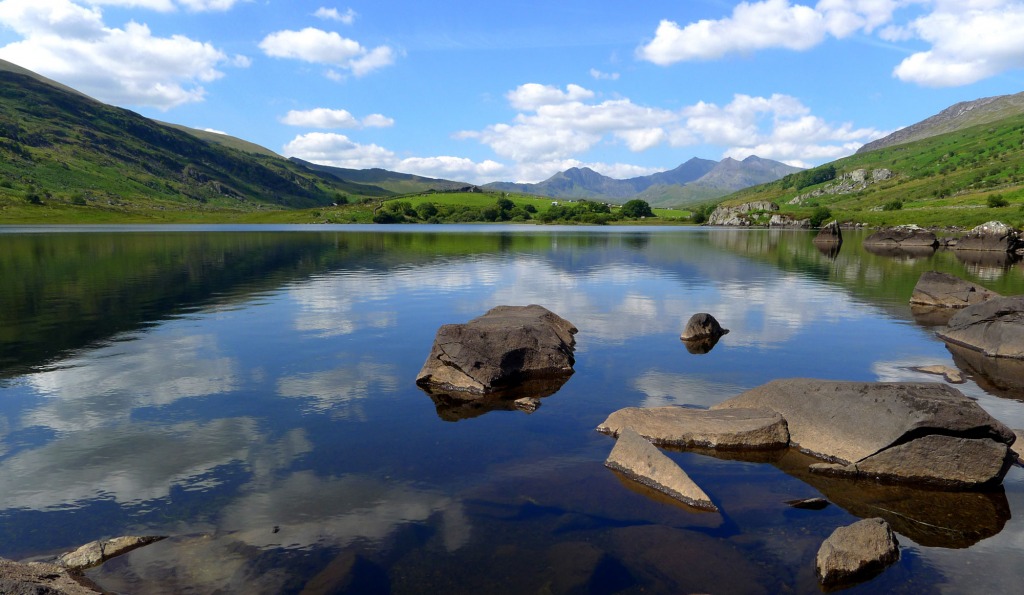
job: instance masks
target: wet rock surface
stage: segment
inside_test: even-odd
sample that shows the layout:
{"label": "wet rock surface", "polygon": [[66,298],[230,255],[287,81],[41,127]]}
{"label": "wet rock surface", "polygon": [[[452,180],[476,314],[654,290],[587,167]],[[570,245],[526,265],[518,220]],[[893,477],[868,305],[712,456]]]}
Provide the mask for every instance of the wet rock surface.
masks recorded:
{"label": "wet rock surface", "polygon": [[65,568],[76,570],[82,570],[96,566],[110,559],[140,547],[165,539],[165,536],[123,536],[105,540],[98,540],[82,546],[71,552],[65,553],[58,557],[56,563]]}
{"label": "wet rock surface", "polygon": [[599,432],[617,436],[628,427],[655,444],[683,447],[698,447],[733,449],[768,449],[788,446],[789,436],[786,421],[776,412],[762,409],[701,410],[674,406],[651,408],[624,408],[613,413],[596,428]]}
{"label": "wet rock surface", "polygon": [[838,527],[822,545],[816,557],[816,569],[820,582],[827,587],[851,585],[871,577],[899,559],[899,548],[898,543],[888,523],[878,517],[863,520],[846,527]]}
{"label": "wet rock surface", "polygon": [[843,240],[841,229],[836,219],[822,227],[813,240],[814,245],[832,245],[841,244]]}
{"label": "wet rock surface", "polygon": [[1024,242],[1019,231],[1010,226],[998,221],[991,221],[974,228],[964,236],[959,239],[954,249],[958,251],[975,251],[1009,253],[1013,253],[1024,247]]}
{"label": "wet rock surface", "polygon": [[982,303],[965,308],[951,318],[946,328],[938,331],[938,336],[947,342],[980,352],[989,357],[1012,358],[1024,361],[1024,296],[994,298]]}
{"label": "wet rock surface", "polygon": [[885,248],[933,248],[939,245],[937,236],[932,232],[913,225],[905,225],[879,230],[866,238],[863,242],[864,247],[871,246]]}
{"label": "wet rock surface", "polygon": [[942,308],[962,308],[981,303],[993,298],[1000,297],[998,293],[989,290],[981,286],[948,274],[935,271],[924,272],[919,279],[910,298],[910,303],[914,305]]}
{"label": "wet rock surface", "polygon": [[691,480],[681,468],[638,433],[626,427],[620,433],[615,446],[605,462],[605,466],[620,472],[634,480],[696,508],[712,511],[718,510],[704,491]]}
{"label": "wet rock surface", "polygon": [[[842,382],[808,379],[787,379],[774,381],[748,391],[715,406],[712,410],[739,408],[760,408],[779,412],[787,422],[792,446],[838,465],[821,471],[878,477],[896,481],[921,482],[949,488],[968,488],[999,483],[1009,466],[1009,446],[1014,438],[1011,430],[988,414],[974,401],[948,385],[936,383],[882,383]],[[953,451],[948,456],[933,449],[938,444]]]}
{"label": "wet rock surface", "polygon": [[979,351],[947,342],[946,347],[951,354],[955,365],[966,374],[985,391],[1000,397],[1024,401],[1024,360],[999,357],[990,357]]}
{"label": "wet rock surface", "polygon": [[509,389],[526,380],[570,375],[573,370],[576,326],[539,305],[525,306],[498,306],[468,323],[443,325],[438,331],[431,352],[417,377],[417,384],[447,392],[458,392],[470,394],[483,394]]}

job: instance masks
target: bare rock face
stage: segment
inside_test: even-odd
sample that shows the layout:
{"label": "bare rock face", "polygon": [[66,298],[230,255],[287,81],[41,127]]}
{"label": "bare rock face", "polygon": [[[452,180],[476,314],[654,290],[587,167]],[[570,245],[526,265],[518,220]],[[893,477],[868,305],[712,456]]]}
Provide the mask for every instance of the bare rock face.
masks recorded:
{"label": "bare rock face", "polygon": [[761,409],[700,410],[674,406],[646,408],[631,407],[613,412],[596,430],[618,437],[626,428],[631,429],[655,444],[672,446],[754,450],[780,448],[789,445],[789,435],[786,422],[777,412]]}
{"label": "bare rock face", "polygon": [[904,225],[881,230],[869,236],[862,243],[866,246],[874,246],[886,248],[894,248],[935,247],[940,243],[934,233],[913,225]]}
{"label": "bare rock face", "polygon": [[635,431],[625,428],[620,434],[616,444],[605,463],[606,466],[622,473],[631,479],[672,497],[693,507],[711,511],[719,511],[707,495],[686,474],[681,468]]}
{"label": "bare rock face", "polygon": [[837,220],[833,220],[822,228],[813,240],[813,243],[817,245],[828,245],[841,244],[843,240],[841,230]]}
{"label": "bare rock face", "polygon": [[58,565],[45,563],[22,563],[0,558],[0,593],[7,595],[95,595],[103,592],[87,580]]}
{"label": "bare rock face", "polygon": [[680,337],[684,341],[697,340],[711,338],[718,338],[729,332],[727,329],[722,328],[720,324],[711,314],[705,313],[696,313],[688,321]]}
{"label": "bare rock face", "polygon": [[871,577],[899,559],[899,550],[898,543],[888,523],[878,517],[859,521],[849,526],[837,528],[821,546],[816,557],[816,570],[820,582],[826,587],[852,584]]}
{"label": "bare rock face", "polygon": [[82,546],[75,550],[58,556],[57,563],[62,567],[74,570],[84,570],[101,564],[107,560],[135,549],[164,539],[164,536],[124,536],[106,540],[98,540]]}
{"label": "bare rock face", "polygon": [[1010,226],[998,221],[990,221],[973,229],[958,241],[954,249],[958,251],[987,251],[1004,253],[1015,252],[1024,246],[1024,242],[1019,231]]}
{"label": "bare rock face", "polygon": [[1000,295],[983,287],[952,275],[935,271],[930,271],[922,274],[912,293],[910,303],[914,305],[945,308],[963,308],[989,300]]}
{"label": "bare rock face", "polygon": [[814,470],[835,474],[881,478],[892,481],[928,484],[946,488],[962,489],[997,484],[1002,480],[1012,460],[1009,447],[1015,441],[1012,431],[987,413],[974,401],[948,385],[936,383],[889,383],[843,382],[807,379],[787,379],[774,381],[748,391],[715,406],[713,410],[735,408],[761,408],[776,411],[787,420],[792,446],[833,463]]}
{"label": "bare rock face", "polygon": [[576,326],[539,305],[525,306],[498,306],[468,323],[443,325],[438,331],[431,352],[417,377],[417,384],[449,391],[480,395],[509,389],[527,380],[570,375],[573,371]]}
{"label": "bare rock face", "polygon": [[993,298],[985,302],[965,308],[951,318],[946,328],[939,331],[938,336],[947,342],[980,352],[987,356],[1001,358],[1024,359],[1024,296]]}

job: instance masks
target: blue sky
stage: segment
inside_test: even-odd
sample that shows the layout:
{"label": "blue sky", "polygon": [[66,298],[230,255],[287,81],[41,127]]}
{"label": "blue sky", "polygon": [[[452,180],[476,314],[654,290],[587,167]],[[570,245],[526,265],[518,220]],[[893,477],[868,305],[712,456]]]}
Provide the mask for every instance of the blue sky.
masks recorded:
{"label": "blue sky", "polygon": [[757,0],[742,2],[707,0],[411,1],[249,0],[0,0],[0,57],[65,83],[104,101],[160,120],[229,133],[286,155],[344,167],[376,167],[472,182],[541,180],[571,166],[586,166],[619,179],[670,169],[694,156],[711,159],[756,155],[802,166],[817,165],[851,153],[861,144],[929,116],[959,101],[1024,91],[1024,0]]}

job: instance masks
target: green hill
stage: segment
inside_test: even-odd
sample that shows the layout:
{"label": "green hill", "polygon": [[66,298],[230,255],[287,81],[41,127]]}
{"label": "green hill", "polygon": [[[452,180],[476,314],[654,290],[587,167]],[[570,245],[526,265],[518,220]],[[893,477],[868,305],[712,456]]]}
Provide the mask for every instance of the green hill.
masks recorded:
{"label": "green hill", "polygon": [[994,121],[850,156],[810,170],[788,175],[777,181],[745,189],[725,197],[721,204],[731,206],[753,201],[769,200],[779,204],[782,212],[801,218],[808,216],[818,207],[827,207],[838,220],[883,225],[914,223],[921,225],[956,225],[971,226],[995,219],[1020,225],[1024,214],[1024,112]]}
{"label": "green hill", "polygon": [[315,207],[332,204],[342,197],[388,196],[393,193],[374,186],[350,183],[300,166],[252,144],[228,137],[205,140],[199,131],[164,125],[124,109],[109,106],[6,62],[0,65],[0,221],[8,209],[23,211],[27,205],[33,208],[70,209],[59,217],[89,220],[89,211],[149,212],[200,211],[257,211]]}
{"label": "green hill", "polygon": [[292,157],[291,161],[309,169],[329,174],[350,182],[373,185],[398,194],[413,194],[431,191],[444,192],[466,190],[473,185],[463,182],[432,178],[396,172],[379,168],[361,169],[350,169],[316,164]]}

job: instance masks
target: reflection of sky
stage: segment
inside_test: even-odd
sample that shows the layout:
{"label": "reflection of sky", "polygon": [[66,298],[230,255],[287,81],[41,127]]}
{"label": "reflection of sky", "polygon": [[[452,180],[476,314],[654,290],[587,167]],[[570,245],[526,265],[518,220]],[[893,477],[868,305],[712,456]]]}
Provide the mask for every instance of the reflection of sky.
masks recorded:
{"label": "reflection of sky", "polygon": [[352,418],[366,422],[366,416],[359,401],[368,397],[376,392],[394,392],[398,385],[398,380],[394,375],[392,366],[379,364],[367,361],[359,361],[354,364],[325,371],[281,377],[278,381],[277,393],[281,396],[310,400],[309,409],[315,412],[332,411],[337,418]]}

